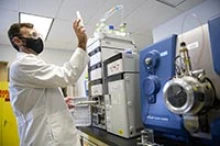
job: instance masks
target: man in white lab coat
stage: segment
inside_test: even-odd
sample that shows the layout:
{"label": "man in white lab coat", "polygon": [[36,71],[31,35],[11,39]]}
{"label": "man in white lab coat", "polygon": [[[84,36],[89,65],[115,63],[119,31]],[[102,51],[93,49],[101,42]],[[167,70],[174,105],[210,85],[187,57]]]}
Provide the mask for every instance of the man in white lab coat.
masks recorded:
{"label": "man in white lab coat", "polygon": [[[17,121],[19,130],[20,142],[20,146],[78,146],[79,144],[77,137],[77,131],[74,124],[74,120],[71,115],[65,102],[60,87],[65,87],[74,84],[80,76],[88,62],[88,56],[86,52],[87,35],[86,35],[84,27],[80,25],[80,20],[77,20],[72,24],[78,39],[78,46],[69,61],[68,61],[61,67],[46,63],[37,55],[42,52],[44,47],[43,42],[39,35],[33,27],[33,25],[28,23],[18,23],[11,25],[11,26],[8,32],[9,38],[14,47],[18,52],[17,56],[10,68],[10,96],[11,102]],[[58,55],[56,59],[60,59]]]}

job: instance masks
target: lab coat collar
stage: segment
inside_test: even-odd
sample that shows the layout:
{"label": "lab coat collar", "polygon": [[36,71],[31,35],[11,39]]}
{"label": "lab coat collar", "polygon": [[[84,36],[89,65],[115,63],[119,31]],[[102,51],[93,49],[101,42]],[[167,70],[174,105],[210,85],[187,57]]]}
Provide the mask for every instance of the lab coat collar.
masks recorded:
{"label": "lab coat collar", "polygon": [[23,56],[28,56],[37,57],[37,58],[42,60],[41,56],[40,58],[39,55],[31,54],[30,52],[30,54],[23,52],[18,52],[17,54],[17,58],[19,58]]}

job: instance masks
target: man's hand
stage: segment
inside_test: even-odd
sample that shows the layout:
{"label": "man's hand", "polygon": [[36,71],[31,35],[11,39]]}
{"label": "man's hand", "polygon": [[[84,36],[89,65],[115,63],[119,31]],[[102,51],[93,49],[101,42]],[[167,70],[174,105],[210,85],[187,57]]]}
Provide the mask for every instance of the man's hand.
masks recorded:
{"label": "man's hand", "polygon": [[78,40],[78,47],[82,48],[82,49],[86,50],[87,40],[87,36],[85,32],[85,28],[84,27],[80,25],[80,20],[79,19],[77,20],[73,23],[73,27]]}
{"label": "man's hand", "polygon": [[68,97],[64,98],[64,99],[69,109],[72,109],[76,107],[73,105],[73,97]]}

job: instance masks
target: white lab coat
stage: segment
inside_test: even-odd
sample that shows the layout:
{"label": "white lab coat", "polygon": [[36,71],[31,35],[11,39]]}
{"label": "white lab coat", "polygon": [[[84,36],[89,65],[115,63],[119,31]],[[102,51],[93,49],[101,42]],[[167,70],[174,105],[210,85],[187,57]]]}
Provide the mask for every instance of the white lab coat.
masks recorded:
{"label": "white lab coat", "polygon": [[[66,105],[64,100],[63,95],[59,87],[65,87],[68,85],[74,84],[80,76],[88,62],[88,55],[83,49],[77,48],[70,60],[61,67],[45,63],[40,57],[32,54],[18,53],[16,60],[12,64],[10,70],[10,97],[12,106],[17,119],[18,126],[19,130],[20,142],[20,146],[79,146],[79,141],[77,138],[77,131],[74,124],[74,120]],[[59,56],[56,57],[59,59]]]}

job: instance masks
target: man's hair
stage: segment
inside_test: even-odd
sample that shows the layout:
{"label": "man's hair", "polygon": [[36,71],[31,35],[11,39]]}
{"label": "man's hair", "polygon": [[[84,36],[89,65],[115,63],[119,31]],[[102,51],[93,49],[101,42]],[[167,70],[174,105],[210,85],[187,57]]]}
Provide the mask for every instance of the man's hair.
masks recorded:
{"label": "man's hair", "polygon": [[19,47],[15,44],[12,42],[13,37],[22,35],[20,33],[20,29],[24,27],[31,28],[33,28],[33,24],[29,23],[15,23],[11,25],[8,31],[8,36],[10,40],[11,43],[16,50],[19,51]]}

